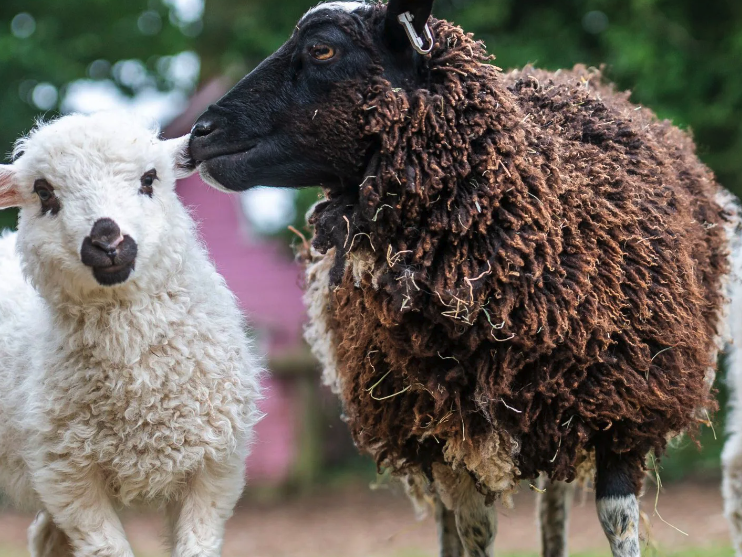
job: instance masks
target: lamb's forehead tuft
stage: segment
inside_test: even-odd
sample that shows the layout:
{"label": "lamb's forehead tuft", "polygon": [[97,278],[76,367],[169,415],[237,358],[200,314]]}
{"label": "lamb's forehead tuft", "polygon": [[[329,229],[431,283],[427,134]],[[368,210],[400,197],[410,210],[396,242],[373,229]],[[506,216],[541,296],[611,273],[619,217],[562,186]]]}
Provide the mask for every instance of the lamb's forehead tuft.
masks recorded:
{"label": "lamb's forehead tuft", "polygon": [[349,1],[334,1],[321,3],[307,11],[300,21],[304,21],[307,17],[320,11],[337,11],[347,13],[352,13],[359,10],[364,10],[371,9],[374,5],[361,1]]}
{"label": "lamb's forehead tuft", "polygon": [[14,159],[26,154],[33,155],[34,152],[59,153],[66,153],[80,149],[91,150],[113,154],[119,150],[123,153],[130,153],[138,148],[147,148],[158,141],[159,128],[153,120],[125,111],[106,111],[90,114],[70,114],[48,122],[39,122],[28,135],[17,142],[14,151]]}

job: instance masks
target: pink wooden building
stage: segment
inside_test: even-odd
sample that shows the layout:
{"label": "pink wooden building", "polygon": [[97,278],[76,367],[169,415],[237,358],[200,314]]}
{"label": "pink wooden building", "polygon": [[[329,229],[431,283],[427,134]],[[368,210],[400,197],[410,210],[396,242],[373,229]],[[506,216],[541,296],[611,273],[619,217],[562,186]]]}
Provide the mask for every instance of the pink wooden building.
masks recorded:
{"label": "pink wooden building", "polygon": [[[258,424],[255,445],[247,463],[249,480],[253,485],[282,483],[311,473],[317,451],[306,444],[316,436],[306,429],[312,426],[311,416],[316,402],[318,378],[314,361],[310,357],[301,336],[305,313],[301,298],[300,270],[282,245],[254,234],[237,195],[226,195],[207,186],[197,174],[178,183],[178,193],[199,224],[200,233],[219,271],[238,298],[254,333],[259,352],[265,357],[269,372],[264,381],[265,393],[262,409],[267,416]],[[221,96],[225,89],[221,82],[215,80],[202,89],[193,99],[187,111],[166,128],[165,134],[172,138],[189,132],[190,125],[209,103]]]}

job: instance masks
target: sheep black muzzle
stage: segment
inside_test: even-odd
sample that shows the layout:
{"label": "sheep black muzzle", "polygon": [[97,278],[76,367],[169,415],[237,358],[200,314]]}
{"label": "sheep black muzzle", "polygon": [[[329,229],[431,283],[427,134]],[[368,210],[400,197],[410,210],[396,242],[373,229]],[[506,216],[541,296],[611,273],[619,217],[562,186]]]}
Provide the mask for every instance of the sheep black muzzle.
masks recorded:
{"label": "sheep black muzzle", "polygon": [[128,235],[122,235],[120,228],[114,221],[108,218],[103,218],[95,222],[90,235],[84,239],[81,249],[81,260],[83,264],[91,268],[96,281],[103,286],[111,286],[125,282],[129,277],[134,268],[138,249],[136,241]]}
{"label": "sheep black muzzle", "polygon": [[289,40],[203,113],[191,129],[190,150],[203,178],[222,191],[240,191],[256,186],[294,187],[321,186],[334,193],[357,188],[364,178],[368,162],[381,141],[378,131],[365,127],[365,119],[375,106],[369,96],[370,82],[392,94],[394,90],[414,90],[425,80],[424,59],[414,52],[404,31],[394,15],[401,11],[412,11],[421,29],[429,17],[432,0],[397,5],[389,18],[386,6],[356,3],[321,5],[301,19]]}

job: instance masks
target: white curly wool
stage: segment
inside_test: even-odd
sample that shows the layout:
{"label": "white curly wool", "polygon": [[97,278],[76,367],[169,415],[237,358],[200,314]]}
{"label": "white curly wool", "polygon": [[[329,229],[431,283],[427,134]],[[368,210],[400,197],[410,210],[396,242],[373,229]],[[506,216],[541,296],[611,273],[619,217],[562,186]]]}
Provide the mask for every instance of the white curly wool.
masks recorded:
{"label": "white curly wool", "polygon": [[332,254],[324,256],[312,249],[311,255],[312,259],[306,270],[306,290],[303,297],[309,319],[304,331],[304,336],[314,356],[321,365],[323,383],[330,388],[332,392],[339,395],[342,388],[337,371],[337,358],[335,350],[336,342],[330,326],[331,315],[328,301],[331,294],[330,289],[329,273],[332,267],[334,249]]}
{"label": "white curly wool", "polygon": [[726,422],[728,437],[723,449],[722,458],[723,479],[722,486],[725,513],[730,529],[734,549],[736,557],[742,557],[742,233],[742,221],[740,217],[740,208],[730,194],[719,198],[719,203],[730,213],[736,216],[727,228],[727,234],[732,240],[730,247],[732,274],[726,286],[730,302],[726,312],[726,328],[723,339],[728,342],[726,363],[729,394],[728,416]]}
{"label": "white curly wool", "polygon": [[[133,556],[114,508],[119,505],[148,504],[166,510],[173,553],[176,557],[217,556],[221,550],[224,527],[244,487],[244,464],[258,412],[260,363],[255,359],[237,303],[200,243],[193,222],[174,192],[175,179],[190,172],[180,166],[187,147],[187,138],[161,142],[155,130],[125,115],[106,113],[89,116],[73,115],[39,127],[18,144],[15,163],[0,167],[0,207],[20,206],[19,232],[0,237],[0,383],[0,487],[20,505],[42,510],[28,533],[32,555]],[[95,221],[111,217],[139,245],[135,270],[126,282],[112,287],[100,286],[80,258],[80,248]],[[61,207],[57,215],[42,211],[33,184],[42,177],[52,185]],[[153,168],[158,173],[152,197],[140,194],[140,177]]]}

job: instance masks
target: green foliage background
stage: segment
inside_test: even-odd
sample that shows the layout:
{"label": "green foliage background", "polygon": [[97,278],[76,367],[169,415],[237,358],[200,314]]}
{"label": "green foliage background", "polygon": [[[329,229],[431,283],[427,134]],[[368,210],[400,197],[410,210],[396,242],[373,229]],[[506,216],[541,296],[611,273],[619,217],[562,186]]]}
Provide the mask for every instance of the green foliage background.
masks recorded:
{"label": "green foliage background", "polygon": [[[702,159],[715,171],[720,181],[736,194],[742,193],[742,2],[736,0],[468,0],[437,0],[435,14],[455,21],[485,41],[502,69],[522,66],[529,62],[552,70],[580,63],[605,67],[605,73],[621,89],[633,89],[633,99],[694,133]],[[158,58],[193,49],[201,58],[201,80],[224,74],[235,81],[283,43],[302,13],[317,0],[207,0],[202,21],[180,22],[170,0],[5,0],[0,3],[0,150],[8,154],[16,137],[29,130],[35,118],[44,114],[29,100],[29,84],[48,82],[58,88],[62,99],[68,82],[88,77],[92,61],[140,59],[158,88],[165,91],[175,86],[158,72]],[[702,438],[707,450],[700,454],[690,443],[681,443],[677,458],[666,461],[666,473],[679,478],[687,470],[717,468],[723,415],[716,419],[717,440],[706,430]],[[24,39],[11,33],[11,20],[22,11],[31,14],[37,24],[34,33]],[[301,228],[305,210],[317,197],[317,191],[307,189],[297,197],[297,226]],[[162,22],[157,33],[144,34],[139,23],[143,13]],[[0,227],[14,225],[14,212],[0,212]],[[129,96],[137,92],[117,83]],[[112,79],[111,75],[96,75],[96,79]]]}

